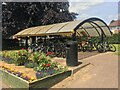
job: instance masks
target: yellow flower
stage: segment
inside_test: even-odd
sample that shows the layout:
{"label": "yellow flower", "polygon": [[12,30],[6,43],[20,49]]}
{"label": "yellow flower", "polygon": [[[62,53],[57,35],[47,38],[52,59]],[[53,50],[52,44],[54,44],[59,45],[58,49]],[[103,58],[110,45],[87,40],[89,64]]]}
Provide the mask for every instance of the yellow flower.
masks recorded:
{"label": "yellow flower", "polygon": [[19,72],[14,69],[13,72],[17,73],[15,72]]}
{"label": "yellow flower", "polygon": [[9,67],[6,67],[6,69],[9,69]]}
{"label": "yellow flower", "polygon": [[37,79],[33,77],[30,77],[30,81],[31,79],[32,81]]}
{"label": "yellow flower", "polygon": [[23,73],[22,76],[25,77],[27,75]]}
{"label": "yellow flower", "polygon": [[15,70],[11,68],[9,70],[13,72]]}

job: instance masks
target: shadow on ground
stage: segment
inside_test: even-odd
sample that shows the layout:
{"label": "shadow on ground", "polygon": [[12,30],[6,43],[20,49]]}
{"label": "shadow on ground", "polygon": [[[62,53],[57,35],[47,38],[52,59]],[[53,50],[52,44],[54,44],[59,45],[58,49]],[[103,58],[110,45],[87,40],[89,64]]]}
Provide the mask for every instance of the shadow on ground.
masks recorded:
{"label": "shadow on ground", "polygon": [[79,60],[89,57],[99,54],[99,52],[95,51],[91,52],[78,52],[78,60]]}

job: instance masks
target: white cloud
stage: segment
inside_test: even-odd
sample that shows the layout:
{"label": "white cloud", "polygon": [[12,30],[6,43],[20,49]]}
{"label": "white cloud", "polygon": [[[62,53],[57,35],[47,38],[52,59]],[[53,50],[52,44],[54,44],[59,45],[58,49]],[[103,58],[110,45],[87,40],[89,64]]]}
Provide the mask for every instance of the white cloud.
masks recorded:
{"label": "white cloud", "polygon": [[102,3],[109,2],[119,2],[119,0],[68,0],[70,5],[69,10],[70,12],[74,12],[79,13],[85,10],[89,9],[89,8]]}
{"label": "white cloud", "polygon": [[104,2],[104,0],[98,0],[100,1],[96,0],[91,0],[93,1],[88,0],[84,0],[84,3],[83,0],[75,0],[73,3],[72,0],[69,0],[70,4],[69,11],[72,12],[80,13],[81,12],[88,9],[93,6],[100,4]]}
{"label": "white cloud", "polygon": [[102,3],[104,3],[104,0],[98,0],[100,1],[96,0],[91,0],[93,1],[89,0],[83,0],[85,1],[81,0],[74,0],[74,2],[71,2],[73,0],[69,0],[70,2],[69,12],[70,11],[71,12],[75,12],[79,14],[77,18],[77,19],[81,20],[86,19],[92,17],[85,12],[86,11],[90,8]]}
{"label": "white cloud", "polygon": [[90,17],[90,15],[86,14],[82,14],[76,18],[79,20],[84,20]]}

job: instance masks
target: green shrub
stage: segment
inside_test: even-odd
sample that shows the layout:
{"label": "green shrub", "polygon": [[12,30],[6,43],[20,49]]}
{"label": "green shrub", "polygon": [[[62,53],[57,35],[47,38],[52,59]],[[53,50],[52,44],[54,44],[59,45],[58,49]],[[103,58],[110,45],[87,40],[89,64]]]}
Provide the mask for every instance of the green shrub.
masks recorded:
{"label": "green shrub", "polygon": [[27,61],[28,63],[28,58],[29,54],[28,56],[29,53],[25,50],[22,50],[18,51],[16,54],[15,52],[13,59],[14,57],[14,63],[17,65],[24,65]]}
{"label": "green shrub", "polygon": [[26,64],[25,67],[29,68],[33,68],[34,67],[34,63],[30,62]]}
{"label": "green shrub", "polygon": [[107,39],[110,43],[115,44],[120,44],[120,33],[116,34],[114,34],[110,37],[107,37]]}
{"label": "green shrub", "polygon": [[39,64],[39,59],[41,55],[41,53],[39,52],[34,52],[30,53],[30,55],[28,57],[29,61],[31,61],[31,62]]}

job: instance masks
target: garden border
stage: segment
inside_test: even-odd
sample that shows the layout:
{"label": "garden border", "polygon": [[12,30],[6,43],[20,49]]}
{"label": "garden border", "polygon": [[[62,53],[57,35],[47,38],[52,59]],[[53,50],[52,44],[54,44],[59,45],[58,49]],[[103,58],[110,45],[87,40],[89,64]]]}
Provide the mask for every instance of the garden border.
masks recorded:
{"label": "garden border", "polygon": [[31,89],[32,88],[48,88],[52,87],[52,86],[66,78],[71,75],[71,70],[65,71],[67,72],[62,72],[58,74],[51,75],[40,79],[34,80],[36,81],[29,82],[25,80],[21,79],[23,78],[17,77],[17,76],[7,72],[8,71],[6,71],[2,69],[0,70],[2,73],[2,78],[6,84],[7,84],[12,88],[19,88],[20,90],[21,87],[26,89],[27,90]]}

